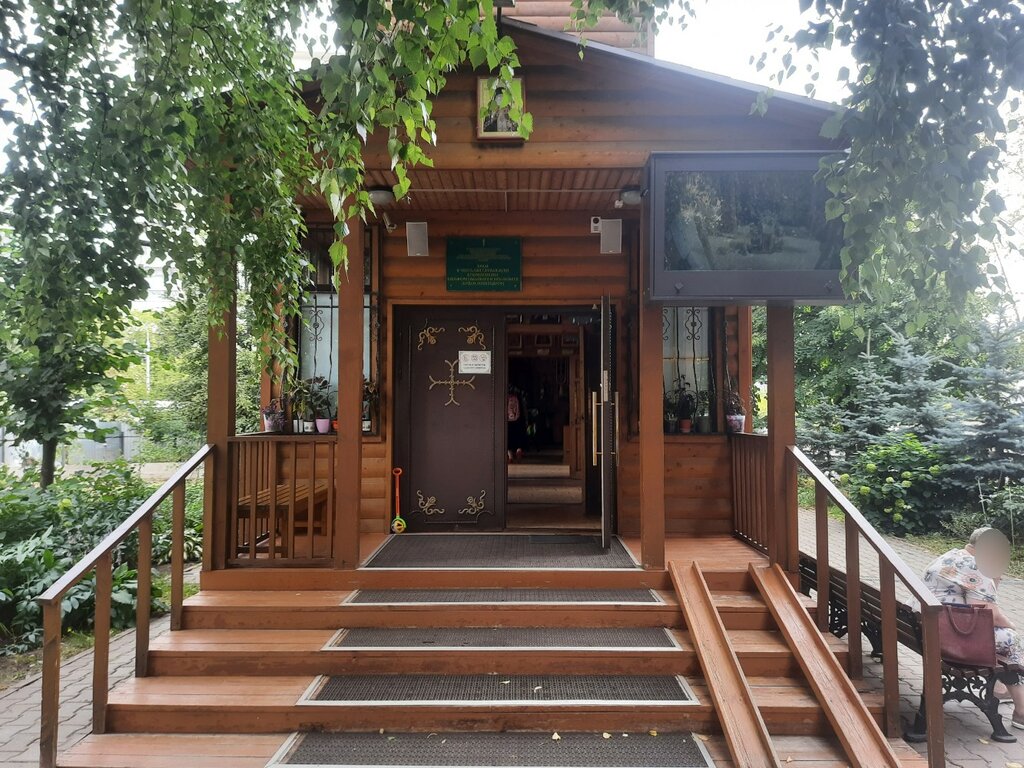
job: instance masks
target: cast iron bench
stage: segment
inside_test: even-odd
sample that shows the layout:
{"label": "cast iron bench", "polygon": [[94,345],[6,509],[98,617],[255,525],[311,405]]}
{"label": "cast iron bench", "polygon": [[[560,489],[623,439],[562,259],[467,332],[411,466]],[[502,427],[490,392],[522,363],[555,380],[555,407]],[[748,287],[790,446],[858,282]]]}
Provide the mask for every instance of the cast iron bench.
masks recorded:
{"label": "cast iron bench", "polygon": [[[942,662],[942,701],[972,702],[985,715],[991,724],[993,741],[1011,743],[1018,741],[1005,727],[999,711],[1000,700],[994,693],[995,684],[1000,681],[1005,685],[1017,684],[1024,672],[1024,668],[997,658],[997,667],[975,667]],[[881,658],[881,597],[877,588],[861,582],[861,630],[871,643],[873,658]],[[838,637],[843,637],[849,632],[845,574],[833,567],[830,571],[828,617],[829,631]],[[922,651],[920,613],[910,606],[897,601],[897,641],[920,655]],[[816,560],[801,552],[799,564],[800,590],[807,595],[817,587]],[[924,715],[924,696],[912,726],[903,736],[909,742],[924,742],[926,738],[926,723]]]}

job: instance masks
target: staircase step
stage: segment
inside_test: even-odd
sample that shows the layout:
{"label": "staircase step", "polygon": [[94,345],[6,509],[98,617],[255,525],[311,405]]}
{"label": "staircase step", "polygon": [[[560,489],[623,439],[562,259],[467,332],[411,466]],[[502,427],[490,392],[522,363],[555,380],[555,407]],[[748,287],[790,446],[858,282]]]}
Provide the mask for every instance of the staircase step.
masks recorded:
{"label": "staircase step", "polygon": [[428,603],[438,605],[452,604],[553,603],[561,604],[592,603],[624,604],[633,603],[649,604],[663,602],[655,591],[649,589],[619,590],[577,589],[454,589],[358,590],[345,601],[352,604],[369,604],[384,605]]}
{"label": "staircase step", "polygon": [[[443,730],[593,730],[610,732],[636,730],[689,730],[705,733],[717,730],[715,713],[702,679],[687,678],[698,704],[576,704],[561,706],[481,703],[474,706],[427,702],[413,706],[383,703],[368,707],[360,701],[347,704],[300,704],[300,699],[320,681],[316,676],[246,676],[152,677],[125,680],[110,693],[107,722],[110,732],[167,733],[270,733],[300,730],[404,730],[436,732]],[[758,707],[771,734],[828,734],[829,725],[811,690],[800,680],[751,677],[749,682]],[[881,703],[878,694],[865,694],[874,717],[880,717]],[[387,675],[381,675],[379,686],[388,686]]]}
{"label": "staircase step", "polygon": [[515,482],[510,481],[507,488],[507,503],[512,504],[575,505],[584,503],[584,491],[581,481],[561,481],[526,480]]}
{"label": "staircase step", "polygon": [[524,478],[569,478],[571,474],[570,466],[566,464],[511,463],[507,467],[507,476],[510,480]]}

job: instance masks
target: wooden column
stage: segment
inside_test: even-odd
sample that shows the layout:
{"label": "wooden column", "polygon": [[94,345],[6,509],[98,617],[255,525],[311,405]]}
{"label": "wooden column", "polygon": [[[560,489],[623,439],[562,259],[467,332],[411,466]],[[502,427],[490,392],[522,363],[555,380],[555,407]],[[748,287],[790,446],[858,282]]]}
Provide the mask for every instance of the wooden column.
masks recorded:
{"label": "wooden column", "polygon": [[753,430],[753,413],[755,405],[752,398],[753,375],[752,326],[752,306],[738,306],[737,311],[737,337],[738,341],[737,358],[737,388],[743,399],[746,414],[744,431],[750,434]]}
{"label": "wooden column", "polygon": [[229,499],[230,466],[228,460],[228,438],[235,434],[237,376],[236,361],[236,305],[233,297],[231,307],[225,312],[222,325],[210,326],[208,334],[208,396],[207,441],[213,448],[215,471],[204,478],[207,486],[204,526],[204,570],[224,569],[230,520]]}
{"label": "wooden column", "polygon": [[768,437],[769,441],[768,472],[768,491],[770,528],[769,554],[772,562],[780,564],[783,569],[796,574],[798,562],[798,526],[796,500],[796,479],[795,468],[786,458],[786,448],[796,442],[795,416],[794,308],[787,306],[768,306],[767,313]]}
{"label": "wooden column", "polygon": [[641,303],[639,314],[639,414],[641,507],[640,512],[641,546],[641,562],[646,569],[662,569],[665,565],[665,451],[663,421],[664,386],[663,382],[662,339],[663,326],[661,303]]}
{"label": "wooden column", "polygon": [[339,276],[338,347],[338,430],[335,454],[335,519],[333,548],[335,568],[354,569],[359,565],[359,528],[361,497],[362,399],[363,375],[364,228],[359,218],[348,222],[349,231],[345,241],[348,253],[348,266]]}

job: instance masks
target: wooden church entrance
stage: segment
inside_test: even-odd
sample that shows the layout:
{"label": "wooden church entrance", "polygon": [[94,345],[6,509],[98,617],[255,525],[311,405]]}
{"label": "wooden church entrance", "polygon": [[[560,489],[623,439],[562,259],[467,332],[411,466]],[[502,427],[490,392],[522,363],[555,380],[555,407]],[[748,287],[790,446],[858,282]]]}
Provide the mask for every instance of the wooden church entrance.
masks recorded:
{"label": "wooden church entrance", "polygon": [[605,547],[614,529],[615,437],[612,395],[614,373],[601,363],[612,356],[604,344],[602,313],[590,307],[522,310],[459,307],[417,308],[395,310],[395,467],[399,469],[400,509],[410,532],[525,530],[603,533]]}

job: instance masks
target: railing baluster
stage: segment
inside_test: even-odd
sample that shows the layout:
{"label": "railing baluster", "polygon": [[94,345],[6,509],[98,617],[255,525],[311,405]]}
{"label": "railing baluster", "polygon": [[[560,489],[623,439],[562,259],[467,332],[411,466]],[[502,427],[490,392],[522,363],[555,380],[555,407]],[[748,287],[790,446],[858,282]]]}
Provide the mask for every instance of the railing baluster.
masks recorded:
{"label": "railing baluster", "polygon": [[241,543],[239,503],[242,493],[242,473],[244,444],[229,441],[228,462],[229,477],[228,482],[230,500],[228,512],[229,520],[229,530],[227,536],[229,549],[227,556],[229,560],[236,560],[240,555],[240,547]]}
{"label": "railing baluster", "polygon": [[314,441],[308,444],[309,451],[306,508],[307,527],[306,532],[310,558],[316,558],[315,514],[317,463],[317,445]]}
{"label": "railing baluster", "polygon": [[174,487],[172,502],[172,535],[171,558],[171,606],[170,625],[172,630],[176,631],[182,628],[182,620],[184,588],[184,536],[186,489],[183,481]]}
{"label": "railing baluster", "polygon": [[[269,499],[268,522],[270,542],[269,558],[274,560],[279,549],[277,539],[279,531],[278,518],[277,489],[279,483],[278,472],[278,445],[277,441],[270,441],[267,446],[269,466],[268,471],[269,476],[268,485],[270,495]],[[284,541],[280,545],[281,555],[284,556]]]}
{"label": "railing baluster", "polygon": [[942,607],[936,605],[922,606],[921,614],[923,657],[923,687],[925,702],[929,768],[941,768],[945,766],[941,661],[938,630],[938,614]]}
{"label": "railing baluster", "polygon": [[151,514],[140,521],[138,542],[136,612],[135,673],[137,677],[145,677],[148,673],[148,662],[152,592],[152,545],[153,519]]}
{"label": "railing baluster", "polygon": [[847,636],[849,653],[848,672],[852,679],[860,679],[863,674],[863,660],[861,626],[861,615],[860,546],[860,533],[855,521],[848,515],[845,519],[846,553],[846,581],[848,632]]}
{"label": "railing baluster", "polygon": [[327,501],[324,513],[326,521],[326,529],[327,555],[333,557],[335,553],[333,545],[334,537],[334,518],[335,480],[334,463],[336,441],[332,440],[327,443],[327,473],[328,479],[327,494]]}
{"label": "railing baluster", "polygon": [[102,734],[106,732],[106,711],[108,694],[109,650],[111,618],[112,562],[111,552],[109,550],[97,558],[95,580],[95,595],[93,669],[92,689],[93,693],[93,733]]}
{"label": "railing baluster", "polygon": [[879,583],[882,621],[881,635],[883,662],[884,710],[885,733],[891,737],[900,736],[901,730],[899,707],[899,669],[897,639],[897,627],[895,581],[894,570],[885,557],[879,554]]}
{"label": "railing baluster", "polygon": [[248,443],[246,452],[248,466],[247,471],[248,475],[247,479],[248,483],[249,499],[248,524],[249,558],[254,561],[257,559],[257,550],[258,528],[257,514],[259,489],[258,484],[258,444]]}
{"label": "railing baluster", "polygon": [[828,498],[827,493],[820,483],[815,482],[815,523],[817,602],[817,626],[822,632],[829,631],[829,622],[830,580],[831,572],[829,553]]}
{"label": "railing baluster", "polygon": [[61,599],[43,604],[43,622],[44,636],[42,658],[42,687],[40,730],[40,768],[56,768],[59,714],[61,645],[62,628]]}
{"label": "railing baluster", "polygon": [[290,499],[288,509],[288,526],[289,548],[289,557],[295,557],[295,547],[296,543],[295,522],[297,475],[297,457],[299,444],[298,441],[294,441],[290,443],[291,451]]}

